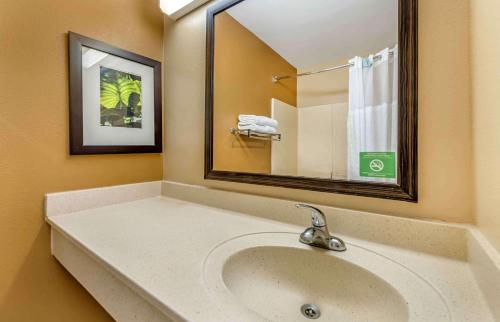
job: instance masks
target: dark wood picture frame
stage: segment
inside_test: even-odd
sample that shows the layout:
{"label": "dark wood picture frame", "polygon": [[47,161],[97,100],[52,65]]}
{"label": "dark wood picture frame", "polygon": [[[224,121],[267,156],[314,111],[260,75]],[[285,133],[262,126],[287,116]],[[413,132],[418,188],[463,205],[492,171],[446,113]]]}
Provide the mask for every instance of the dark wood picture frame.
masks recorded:
{"label": "dark wood picture frame", "polygon": [[[68,32],[69,66],[69,90],[70,94],[69,98],[70,116],[70,155],[93,154],[114,154],[137,153],[162,153],[162,115],[161,62],[124,50],[94,39],[83,36],[73,32]],[[153,67],[154,81],[154,145],[114,145],[110,146],[92,145],[83,145],[83,93],[82,88],[83,84],[82,79],[82,46],[105,52],[112,55],[144,65]]]}
{"label": "dark wood picture frame", "polygon": [[214,77],[214,30],[215,16],[220,13],[245,0],[226,0],[209,7],[207,12],[206,47],[206,92],[205,123],[205,179],[227,181],[274,186],[363,196],[414,202],[418,202],[417,171],[417,138],[418,124],[417,120],[418,112],[417,90],[418,74],[417,62],[418,46],[418,31],[417,16],[418,0],[398,0],[399,23],[399,30],[398,37],[400,52],[399,57],[398,155],[397,184],[387,184],[341,180],[247,173],[228,171],[213,170],[213,117]]}

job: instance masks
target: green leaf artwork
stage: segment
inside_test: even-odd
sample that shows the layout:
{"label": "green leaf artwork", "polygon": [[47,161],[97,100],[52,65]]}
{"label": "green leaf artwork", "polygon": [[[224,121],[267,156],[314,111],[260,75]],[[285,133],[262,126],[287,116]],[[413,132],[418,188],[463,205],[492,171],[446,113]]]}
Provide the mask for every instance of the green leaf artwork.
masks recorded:
{"label": "green leaf artwork", "polygon": [[100,66],[100,126],[142,128],[142,89],[141,77],[109,68]]}

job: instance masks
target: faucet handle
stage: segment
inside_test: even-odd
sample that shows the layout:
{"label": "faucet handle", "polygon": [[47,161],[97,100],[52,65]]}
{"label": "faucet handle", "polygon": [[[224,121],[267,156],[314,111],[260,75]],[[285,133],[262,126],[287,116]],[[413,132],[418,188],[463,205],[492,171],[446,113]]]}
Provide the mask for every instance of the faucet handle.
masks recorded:
{"label": "faucet handle", "polygon": [[322,227],[326,227],[326,218],[323,212],[319,209],[310,205],[299,203],[300,204],[296,204],[296,207],[300,209],[305,209],[303,208],[310,209],[312,212],[312,226],[318,228]]}

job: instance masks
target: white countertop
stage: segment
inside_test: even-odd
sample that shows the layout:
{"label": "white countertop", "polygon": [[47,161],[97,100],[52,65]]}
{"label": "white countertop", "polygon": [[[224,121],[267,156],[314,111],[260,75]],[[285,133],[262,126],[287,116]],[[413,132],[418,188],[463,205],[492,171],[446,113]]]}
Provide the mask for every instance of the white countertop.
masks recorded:
{"label": "white countertop", "polygon": [[148,199],[82,211],[70,214],[50,217],[49,221],[52,226],[61,231],[116,270],[132,283],[143,289],[151,296],[181,317],[189,321],[225,321],[224,317],[219,316],[203,285],[203,262],[211,250],[224,241],[237,236],[255,232],[299,232],[300,228],[262,219],[256,220],[248,216],[164,197]]}
{"label": "white countertop", "polygon": [[[226,321],[237,321],[232,317],[228,317],[214,305],[214,300],[207,291],[203,278],[203,264],[208,254],[216,247],[225,241],[241,235],[263,232],[290,232],[299,234],[306,226],[302,227],[165,197],[156,197],[47,217],[49,224],[70,239],[77,245],[98,258],[126,283],[142,291],[142,296],[151,302],[161,305],[162,312],[173,312],[182,319],[195,322]],[[427,280],[444,298],[454,321],[493,321],[467,262],[417,252],[340,235],[346,242],[367,247],[397,261]]]}

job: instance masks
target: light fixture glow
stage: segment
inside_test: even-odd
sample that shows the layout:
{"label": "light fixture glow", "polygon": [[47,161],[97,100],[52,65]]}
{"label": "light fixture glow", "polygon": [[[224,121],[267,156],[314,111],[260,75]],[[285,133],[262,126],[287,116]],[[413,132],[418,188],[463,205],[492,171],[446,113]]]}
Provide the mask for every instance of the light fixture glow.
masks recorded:
{"label": "light fixture glow", "polygon": [[160,7],[167,15],[171,15],[187,5],[194,0],[160,0]]}
{"label": "light fixture glow", "polygon": [[199,6],[209,1],[210,0],[160,0],[160,7],[163,12],[175,20],[195,9]]}

